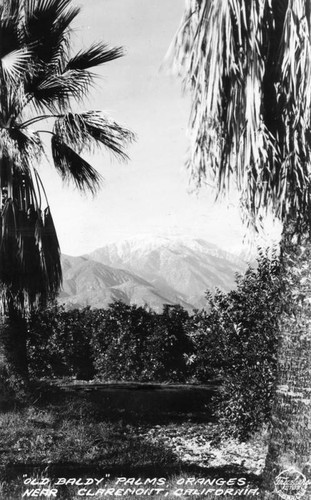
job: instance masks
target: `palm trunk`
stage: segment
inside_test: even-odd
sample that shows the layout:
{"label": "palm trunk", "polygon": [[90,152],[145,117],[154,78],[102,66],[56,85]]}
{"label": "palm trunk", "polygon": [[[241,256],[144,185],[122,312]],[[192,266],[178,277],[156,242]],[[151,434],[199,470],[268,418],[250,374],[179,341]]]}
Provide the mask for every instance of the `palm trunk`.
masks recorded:
{"label": "palm trunk", "polygon": [[27,336],[27,324],[25,319],[18,311],[11,309],[10,313],[0,319],[0,382],[2,386],[0,390],[5,391],[13,392],[17,395],[24,395],[29,381],[28,371],[27,348],[26,342]]}
{"label": "palm trunk", "polygon": [[[311,244],[307,242],[305,246],[297,246],[294,252],[287,252],[284,258],[287,279],[289,286],[289,309],[284,313],[281,323],[278,358],[278,367],[277,384],[274,405],[272,413],[272,430],[264,474],[264,490],[267,491],[265,498],[273,500],[281,498],[277,491],[290,495],[282,498],[299,498],[297,495],[299,490],[298,478],[302,479],[301,492],[306,487],[303,476],[295,474],[293,470],[300,472],[309,480],[311,479],[311,271],[310,267],[311,251]],[[276,485],[276,479],[279,474],[290,469],[293,471],[282,474],[282,478],[286,477],[293,479],[298,491],[290,490],[288,485]],[[311,498],[311,484],[308,490],[303,494],[303,498]]]}

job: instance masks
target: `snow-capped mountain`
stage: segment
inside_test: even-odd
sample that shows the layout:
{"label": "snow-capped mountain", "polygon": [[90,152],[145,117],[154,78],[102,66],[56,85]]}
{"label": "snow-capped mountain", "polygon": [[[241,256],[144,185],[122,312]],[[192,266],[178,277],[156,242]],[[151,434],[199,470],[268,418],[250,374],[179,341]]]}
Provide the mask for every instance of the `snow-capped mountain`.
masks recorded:
{"label": "snow-capped mountain", "polygon": [[235,274],[244,272],[246,266],[244,261],[233,255],[204,240],[187,238],[150,237],[146,238],[134,238],[106,245],[83,257],[63,256],[64,289],[60,297],[60,301],[77,306],[105,307],[114,300],[122,300],[127,303],[142,305],[147,304],[157,310],[161,310],[164,303],[174,304],[178,303],[189,309],[196,307],[202,307],[206,304],[205,293],[208,289],[212,291],[217,287],[227,292],[235,286]]}

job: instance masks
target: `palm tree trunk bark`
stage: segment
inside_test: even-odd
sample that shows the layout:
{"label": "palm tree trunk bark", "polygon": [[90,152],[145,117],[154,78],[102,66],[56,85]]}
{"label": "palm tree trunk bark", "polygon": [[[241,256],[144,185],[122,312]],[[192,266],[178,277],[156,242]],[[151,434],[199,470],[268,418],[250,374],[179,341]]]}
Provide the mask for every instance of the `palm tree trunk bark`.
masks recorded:
{"label": "palm tree trunk bark", "polygon": [[4,392],[8,391],[22,396],[24,395],[29,381],[27,351],[27,323],[25,319],[18,310],[11,309],[9,314],[1,317],[0,322],[0,382],[2,386],[0,389]]}
{"label": "palm tree trunk bark", "polygon": [[[297,494],[304,491],[302,498],[311,498],[311,481],[308,487],[304,481],[311,480],[311,271],[310,265],[311,257],[311,243],[297,246],[294,251],[285,252],[284,261],[288,286],[288,310],[284,312],[281,322],[278,356],[278,370],[274,404],[272,412],[272,429],[264,473],[264,483],[265,499],[281,499],[280,491],[284,494],[283,498],[300,498]],[[281,483],[286,477],[293,480],[298,490],[290,490],[290,483]],[[276,479],[281,473],[281,479]],[[301,482],[299,487],[299,478]]]}

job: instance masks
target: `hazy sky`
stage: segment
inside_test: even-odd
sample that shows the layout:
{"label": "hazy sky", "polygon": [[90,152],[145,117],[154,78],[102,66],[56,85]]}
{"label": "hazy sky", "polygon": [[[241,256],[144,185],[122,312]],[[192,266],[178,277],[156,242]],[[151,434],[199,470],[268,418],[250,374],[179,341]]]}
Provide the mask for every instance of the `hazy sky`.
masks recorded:
{"label": "hazy sky", "polygon": [[189,112],[189,98],[182,97],[180,82],[160,69],[167,50],[181,18],[184,0],[81,0],[82,10],[75,23],[74,43],[78,49],[88,46],[95,41],[101,40],[113,45],[123,45],[126,51],[125,57],[107,64],[95,72],[102,75],[83,109],[103,109],[117,121],[127,126],[137,134],[137,141],[128,151],[131,159],[128,164],[121,164],[111,158],[109,154],[101,152],[89,160],[102,174],[105,180],[102,189],[95,198],[79,194],[73,187],[63,186],[52,166],[40,170],[48,195],[61,246],[62,252],[73,255],[82,254],[104,245],[107,241],[144,234],[185,234],[204,238],[229,250],[241,246],[243,232],[236,209],[231,205],[213,205],[213,194],[206,189],[200,191],[199,196],[189,193],[188,175],[184,167],[187,148],[186,131]]}

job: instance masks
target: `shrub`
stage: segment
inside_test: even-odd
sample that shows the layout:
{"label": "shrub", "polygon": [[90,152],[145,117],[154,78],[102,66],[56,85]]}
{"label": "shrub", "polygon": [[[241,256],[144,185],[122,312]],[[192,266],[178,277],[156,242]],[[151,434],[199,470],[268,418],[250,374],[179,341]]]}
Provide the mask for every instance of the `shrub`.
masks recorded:
{"label": "shrub", "polygon": [[192,350],[189,356],[188,354],[186,360],[188,367],[188,376],[191,381],[201,383],[207,383],[219,376],[223,365],[223,348],[222,344],[223,338],[219,333],[218,316],[215,317],[215,313],[204,309],[200,310],[195,310],[191,320],[188,324],[188,335],[192,345]]}
{"label": "shrub", "polygon": [[93,319],[93,312],[88,308],[80,310],[76,309],[67,312],[62,306],[52,305],[53,306],[34,312],[29,320],[28,335],[28,348],[29,368],[30,372],[33,377],[59,377],[70,376],[82,379],[89,379],[93,377],[94,373],[93,358],[90,340],[91,332],[91,326]]}
{"label": "shrub", "polygon": [[145,364],[144,378],[152,380],[171,382],[185,382],[188,374],[186,359],[187,355],[192,351],[192,345],[187,332],[189,317],[189,313],[179,305],[164,305],[162,314],[155,315],[153,327],[147,339],[146,348],[146,366]]}
{"label": "shrub", "polygon": [[100,311],[100,319],[96,331],[94,332],[93,345],[95,360],[95,366],[97,375],[108,380],[140,380],[142,372],[144,372],[147,362],[148,353],[146,353],[146,340],[154,322],[153,317],[155,314],[142,307],[126,305],[120,301],[110,304],[108,309],[104,311]]}
{"label": "shrub", "polygon": [[119,301],[112,304],[105,310],[76,309],[67,311],[61,306],[53,305],[45,309],[33,312],[28,325],[28,348],[29,366],[32,377],[75,377],[81,379],[90,379],[96,375],[105,380],[156,381],[185,381],[187,374],[185,355],[191,348],[186,331],[186,325],[190,315],[180,306],[164,306],[162,314],[157,314],[146,307],[130,306]]}
{"label": "shrub", "polygon": [[165,381],[184,381],[186,377],[185,351],[191,347],[186,334],[185,324],[189,314],[180,306],[164,306],[162,314],[157,314],[153,311],[143,307],[130,306],[120,302],[115,302],[105,311],[101,311],[101,320],[95,333],[93,342],[96,372],[98,376],[108,380]]}
{"label": "shrub", "polygon": [[[225,294],[221,292],[217,292],[214,297],[208,296],[210,312],[207,318],[208,329],[212,332],[213,347],[209,344],[217,358],[218,372],[222,379],[220,399],[218,403],[217,415],[225,433],[245,439],[264,424],[269,421],[276,373],[276,359],[279,318],[282,308],[282,269],[278,259],[275,255],[270,259],[265,255],[259,254],[257,270],[249,267],[244,276],[237,276],[237,289]],[[209,362],[211,356],[210,352],[207,357]]]}

